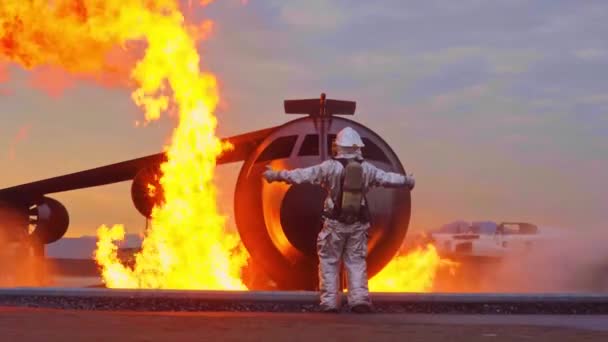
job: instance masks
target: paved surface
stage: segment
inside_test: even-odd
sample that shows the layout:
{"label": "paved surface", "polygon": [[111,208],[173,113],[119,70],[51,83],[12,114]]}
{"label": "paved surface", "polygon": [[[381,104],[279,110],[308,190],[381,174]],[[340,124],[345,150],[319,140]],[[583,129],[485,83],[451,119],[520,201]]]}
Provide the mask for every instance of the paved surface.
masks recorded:
{"label": "paved surface", "polygon": [[[0,306],[35,307],[93,310],[171,311],[206,311],[313,312],[318,311],[318,292],[247,292],[220,291],[130,290],[80,288],[10,288],[0,290]],[[530,314],[608,314],[608,295],[604,294],[452,294],[372,293],[372,300],[378,313],[441,313]]]}
{"label": "paved surface", "polygon": [[442,341],[608,341],[608,316],[571,316],[463,315],[383,314],[366,315],[303,313],[236,313],[222,312],[190,313],[83,311],[0,307],[0,335],[3,341],[140,341],[294,341],[422,341],[427,342]]}

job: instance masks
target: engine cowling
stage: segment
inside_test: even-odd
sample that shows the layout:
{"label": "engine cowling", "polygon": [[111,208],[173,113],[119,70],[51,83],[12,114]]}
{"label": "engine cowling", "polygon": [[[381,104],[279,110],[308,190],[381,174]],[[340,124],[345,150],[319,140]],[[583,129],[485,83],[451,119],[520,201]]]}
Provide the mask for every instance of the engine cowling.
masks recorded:
{"label": "engine cowling", "polygon": [[159,205],[163,200],[163,195],[162,188],[159,182],[160,180],[160,171],[158,166],[149,166],[140,170],[134,178],[131,187],[131,195],[134,206],[144,217],[149,218],[151,217],[152,210],[155,205]]}
{"label": "engine cowling", "polygon": [[31,237],[41,244],[50,244],[62,238],[65,234],[69,226],[69,217],[67,209],[57,200],[47,197],[43,197],[29,208],[29,225],[34,227],[31,233]]}

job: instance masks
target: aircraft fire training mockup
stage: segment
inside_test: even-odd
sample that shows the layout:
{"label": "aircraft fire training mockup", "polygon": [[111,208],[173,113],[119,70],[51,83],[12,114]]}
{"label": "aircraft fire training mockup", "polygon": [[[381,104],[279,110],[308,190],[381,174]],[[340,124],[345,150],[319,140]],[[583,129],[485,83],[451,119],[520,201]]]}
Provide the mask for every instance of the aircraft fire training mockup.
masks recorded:
{"label": "aircraft fire training mockup", "polygon": [[[359,123],[336,115],[354,115],[356,102],[327,99],[322,93],[320,98],[283,101],[286,114],[302,114],[306,116],[276,126],[222,139],[231,143],[234,148],[217,157],[217,165],[239,162],[243,162],[236,184],[234,196],[234,213],[239,235],[250,257],[249,264],[262,275],[246,283],[249,290],[266,289],[269,282],[274,284],[272,289],[285,290],[318,290],[317,236],[323,227],[324,200],[327,195],[322,187],[297,181],[293,185],[277,182],[271,183],[265,182],[262,175],[268,165],[274,169],[304,168],[323,163],[324,167],[340,167],[338,161],[331,160],[332,144],[338,132],[349,126],[360,134],[361,155],[364,159],[363,175],[366,179],[366,187],[375,183],[386,184],[413,183],[413,179],[392,174],[407,175],[398,157],[386,142],[375,132]],[[131,197],[135,207],[143,216],[150,217],[153,206],[162,201],[162,191],[152,193],[148,190],[151,185],[157,187],[159,167],[166,159],[165,152],[140,158],[11,187],[0,190],[0,208],[11,217],[2,217],[4,235],[19,237],[26,234],[40,255],[44,255],[44,246],[61,239],[68,230],[69,218],[66,208],[58,201],[47,196],[51,194],[132,180]],[[410,187],[370,188],[365,194],[365,204],[371,220],[367,234],[367,276],[371,278],[382,270],[397,253],[403,242],[408,229],[411,211]],[[359,276],[352,277],[353,295],[364,300],[366,294],[361,266],[349,262],[350,271]],[[330,301],[337,283],[325,277],[326,301]],[[386,171],[375,171],[376,167]]]}

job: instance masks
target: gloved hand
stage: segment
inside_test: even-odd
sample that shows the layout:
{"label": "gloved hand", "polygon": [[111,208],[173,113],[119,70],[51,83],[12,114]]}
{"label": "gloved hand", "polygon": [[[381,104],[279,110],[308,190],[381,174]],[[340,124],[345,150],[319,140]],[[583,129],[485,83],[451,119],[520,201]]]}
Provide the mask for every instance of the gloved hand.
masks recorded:
{"label": "gloved hand", "polygon": [[274,181],[279,180],[279,175],[278,171],[273,170],[270,165],[266,165],[266,169],[262,174],[265,179],[269,182],[273,182]]}
{"label": "gloved hand", "polygon": [[408,185],[410,190],[413,190],[415,186],[415,179],[413,173],[411,173],[406,175],[406,181]]}

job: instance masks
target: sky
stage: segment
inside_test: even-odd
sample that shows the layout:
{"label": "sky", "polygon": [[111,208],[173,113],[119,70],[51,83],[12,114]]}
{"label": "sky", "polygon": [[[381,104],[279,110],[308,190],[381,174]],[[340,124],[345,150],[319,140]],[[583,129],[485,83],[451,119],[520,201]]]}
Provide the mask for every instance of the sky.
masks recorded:
{"label": "sky", "polygon": [[[582,230],[605,229],[608,216],[608,20],[608,1],[511,0],[409,1],[284,0],[219,0],[204,8],[193,7],[186,15],[190,18],[214,20],[212,36],[198,45],[204,69],[218,76],[221,102],[217,111],[219,136],[227,136],[280,124],[293,118],[282,113],[283,99],[317,97],[322,91],[332,98],[358,101],[355,119],[377,132],[394,148],[406,170],[417,178],[412,195],[411,232],[432,228],[456,220],[526,221],[545,226]],[[67,79],[52,70],[31,74],[14,65],[0,67],[0,188],[160,152],[176,124],[174,117],[166,117],[143,128],[134,123],[144,115],[130,100],[130,89]],[[131,203],[130,181],[112,185],[51,195],[69,208],[71,223],[67,236],[93,235],[100,225],[122,223],[130,233],[140,232],[145,222]],[[233,188],[241,163],[218,167],[219,207],[232,226]]]}

